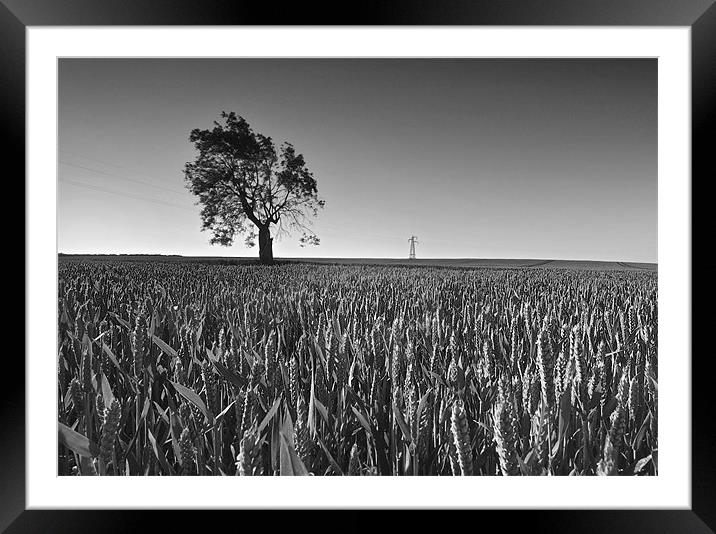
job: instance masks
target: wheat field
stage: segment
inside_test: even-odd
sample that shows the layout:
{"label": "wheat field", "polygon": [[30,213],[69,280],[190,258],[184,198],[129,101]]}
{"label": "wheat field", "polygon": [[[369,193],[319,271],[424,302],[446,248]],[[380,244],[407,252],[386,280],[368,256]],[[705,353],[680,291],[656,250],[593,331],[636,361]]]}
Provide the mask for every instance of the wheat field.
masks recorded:
{"label": "wheat field", "polygon": [[403,267],[398,266],[289,264],[270,266],[84,260],[59,262],[57,385],[59,475],[489,475],[656,475],[658,471],[657,378],[657,272],[635,270]]}

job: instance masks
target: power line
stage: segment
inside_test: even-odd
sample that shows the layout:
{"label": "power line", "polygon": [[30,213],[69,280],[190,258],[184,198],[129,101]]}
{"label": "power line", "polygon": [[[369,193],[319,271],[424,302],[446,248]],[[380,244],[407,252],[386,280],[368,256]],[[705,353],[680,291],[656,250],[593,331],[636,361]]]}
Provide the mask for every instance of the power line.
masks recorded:
{"label": "power line", "polygon": [[[110,190],[102,187],[72,180],[62,178],[59,180],[74,186],[124,197],[139,200],[169,207],[172,207],[188,211],[195,212],[195,210],[189,207],[171,203],[138,195]],[[340,227],[333,225],[322,226],[323,230],[332,230],[338,235],[353,234],[357,236],[362,236],[367,239],[374,239],[383,240],[395,242],[398,238],[384,234],[380,234],[350,230],[344,227]],[[414,243],[418,244],[417,237]],[[411,242],[411,248],[415,247]],[[459,242],[450,242],[457,244]]]}
{"label": "power line", "polygon": [[[76,152],[65,150],[59,150],[59,152],[74,156],[106,166],[110,166],[121,170],[128,171],[133,174],[137,175],[137,174],[141,175],[141,173],[135,169],[117,164],[107,161],[87,156]],[[147,182],[139,182],[154,187],[159,187],[168,190],[172,190],[175,192],[185,192],[182,190],[177,190],[172,188],[168,188],[160,186],[156,186]],[[101,171],[97,171],[108,175],[126,179],[125,177]],[[66,164],[71,164],[68,162],[62,162]],[[76,164],[72,164],[70,165],[79,166]],[[85,168],[84,166],[79,168]]]}
{"label": "power line", "polygon": [[63,165],[69,166],[97,173],[131,182],[140,184],[176,194],[184,194],[187,192],[171,188],[166,187],[135,179],[126,177],[100,170],[76,164],[60,160],[59,163]]}
{"label": "power line", "polygon": [[189,207],[162,201],[163,200],[153,199],[129,193],[124,193],[107,189],[102,187],[66,179],[61,179],[59,180],[74,186],[96,191],[112,194],[129,198],[140,200],[157,204],[186,210],[194,212],[195,210]]}
{"label": "power line", "polygon": [[[193,208],[129,193],[124,193],[103,188],[99,186],[74,181],[66,179],[60,180],[78,187],[144,201],[190,211],[194,212]],[[176,194],[184,194],[187,192],[171,188],[154,184],[140,180],[77,164],[60,160],[60,164],[120,179]],[[368,232],[358,231],[344,227],[332,225],[319,225],[325,230],[332,230],[342,235],[351,234],[369,239],[375,239],[395,242],[399,238],[391,235]],[[131,170],[111,163],[88,157],[78,153],[65,150],[60,150],[60,152],[77,156],[81,158],[112,166],[117,168]],[[414,254],[414,243],[411,244],[411,258]],[[460,244],[457,242],[450,242],[454,244]],[[417,237],[415,243],[417,243]]]}
{"label": "power line", "polygon": [[369,232],[356,231],[356,230],[345,227],[318,223],[316,225],[322,233],[327,230],[328,232],[338,236],[353,235],[362,237],[366,239],[372,239],[385,240],[393,242],[397,242],[400,238],[393,235],[380,234]]}
{"label": "power line", "polygon": [[[194,211],[194,210],[188,207],[163,201],[158,199],[153,199],[140,195],[116,191],[104,188],[93,184],[89,184],[68,179],[60,178],[60,181],[79,187],[92,190],[145,201],[168,206]],[[330,225],[322,225],[323,230],[332,230],[340,235],[350,233],[370,239],[382,239],[394,241],[398,238],[384,234],[357,231],[340,226]]]}
{"label": "power line", "polygon": [[90,157],[76,152],[65,150],[59,150],[59,152],[74,156],[90,161],[104,165],[107,165],[118,169],[125,170],[129,171],[133,173],[137,173],[136,169],[133,169],[110,162]]}

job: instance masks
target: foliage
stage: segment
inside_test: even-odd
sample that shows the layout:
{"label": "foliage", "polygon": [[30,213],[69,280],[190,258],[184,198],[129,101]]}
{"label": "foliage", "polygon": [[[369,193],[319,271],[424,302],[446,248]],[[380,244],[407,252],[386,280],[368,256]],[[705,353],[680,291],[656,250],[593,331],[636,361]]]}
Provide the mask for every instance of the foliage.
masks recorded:
{"label": "foliage", "polygon": [[[212,232],[211,244],[231,245],[237,235],[245,235],[245,245],[253,246],[258,235],[262,249],[261,232],[268,234],[270,226],[276,225],[279,235],[293,228],[302,231],[301,244],[319,244],[319,238],[309,230],[310,216],[315,216],[325,203],[318,197],[317,183],[302,154],[297,153],[292,144],[284,143],[278,148],[271,138],[253,131],[245,119],[232,112],[222,112],[223,124],[215,121],[212,129],[193,129],[188,138],[198,152],[194,161],[186,163],[184,172],[187,186],[201,204],[202,229]],[[265,245],[270,249],[270,240]]]}

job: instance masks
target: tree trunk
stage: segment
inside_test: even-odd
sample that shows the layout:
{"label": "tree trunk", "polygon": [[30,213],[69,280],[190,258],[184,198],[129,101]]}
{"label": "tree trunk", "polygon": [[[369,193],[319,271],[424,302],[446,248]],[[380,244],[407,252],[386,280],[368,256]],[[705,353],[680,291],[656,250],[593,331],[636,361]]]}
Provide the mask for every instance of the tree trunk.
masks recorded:
{"label": "tree trunk", "polygon": [[269,225],[259,227],[259,252],[260,262],[263,264],[273,264],[272,239],[270,232]]}

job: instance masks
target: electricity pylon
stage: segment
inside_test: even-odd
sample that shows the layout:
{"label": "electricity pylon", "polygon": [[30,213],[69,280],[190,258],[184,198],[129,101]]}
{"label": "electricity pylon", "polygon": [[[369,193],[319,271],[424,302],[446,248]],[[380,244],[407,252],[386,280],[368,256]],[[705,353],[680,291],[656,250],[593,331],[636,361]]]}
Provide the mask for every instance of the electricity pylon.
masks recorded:
{"label": "electricity pylon", "polygon": [[413,260],[416,259],[415,249],[415,245],[418,243],[417,238],[417,236],[411,236],[408,241],[409,241],[410,245],[409,259]]}

